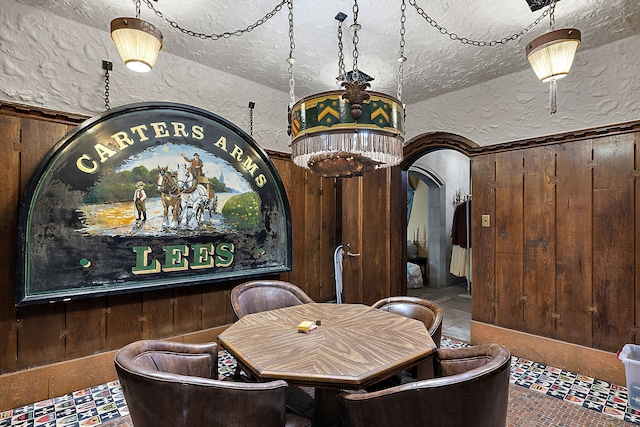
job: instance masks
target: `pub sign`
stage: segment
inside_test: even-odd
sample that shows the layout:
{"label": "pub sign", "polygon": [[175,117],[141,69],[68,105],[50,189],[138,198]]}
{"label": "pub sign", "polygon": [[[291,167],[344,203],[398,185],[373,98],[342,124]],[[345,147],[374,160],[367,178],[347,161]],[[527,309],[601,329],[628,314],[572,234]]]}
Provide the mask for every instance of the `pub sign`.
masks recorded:
{"label": "pub sign", "polygon": [[224,280],[291,271],[291,221],[288,201],[278,174],[265,152],[240,128],[213,113],[191,106],[172,103],[140,103],[117,108],[88,120],[69,133],[47,154],[30,180],[19,214],[19,258],[16,305],[69,300],[94,296],[214,282]]}

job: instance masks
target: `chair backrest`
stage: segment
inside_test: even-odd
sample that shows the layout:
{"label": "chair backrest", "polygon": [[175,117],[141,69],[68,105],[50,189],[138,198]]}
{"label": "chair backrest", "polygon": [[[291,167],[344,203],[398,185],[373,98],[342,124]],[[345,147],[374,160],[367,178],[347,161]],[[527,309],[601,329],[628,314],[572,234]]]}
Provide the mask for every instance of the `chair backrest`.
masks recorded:
{"label": "chair backrest", "polygon": [[376,308],[422,321],[425,325],[437,347],[440,347],[442,331],[443,309],[436,303],[432,301],[420,298],[407,296],[396,296],[382,299],[373,304],[372,307]]}
{"label": "chair backrest", "polygon": [[204,344],[188,344],[163,341],[146,340],[132,343],[121,349],[115,356],[115,366],[133,423],[137,427],[155,427],[206,426],[235,427],[258,426],[281,427],[286,425],[285,398],[287,383],[283,381],[245,383],[217,380],[217,347],[216,343]]}
{"label": "chair backrest", "polygon": [[409,427],[418,426],[456,427],[463,426],[486,427],[504,427],[506,423],[511,355],[507,348],[498,344],[491,344],[453,349],[438,349],[434,360],[436,374],[443,375],[432,379],[418,381],[368,393],[353,393],[343,392],[337,395],[343,427],[353,427],[374,426],[378,427],[397,426]]}
{"label": "chair backrest", "polygon": [[272,280],[257,280],[241,284],[233,288],[231,292],[231,302],[234,312],[238,318],[242,317],[248,314],[314,302],[309,296],[296,286],[286,281]]}

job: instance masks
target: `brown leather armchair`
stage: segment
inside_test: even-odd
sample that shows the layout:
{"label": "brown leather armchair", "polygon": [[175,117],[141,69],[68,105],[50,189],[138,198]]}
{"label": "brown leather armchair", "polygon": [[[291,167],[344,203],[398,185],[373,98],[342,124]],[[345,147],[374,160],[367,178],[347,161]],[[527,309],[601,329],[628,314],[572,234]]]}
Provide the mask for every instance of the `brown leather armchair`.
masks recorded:
{"label": "brown leather armchair", "polygon": [[[239,284],[231,290],[231,304],[236,318],[240,318],[248,314],[314,302],[316,302],[298,287],[289,282],[277,280],[256,280]],[[287,409],[304,416],[312,416],[314,403],[312,393],[305,388],[293,385],[287,389]],[[245,370],[246,376],[240,374],[243,368],[239,362],[232,378],[237,381],[245,381],[252,376]]]}
{"label": "brown leather armchair", "polygon": [[507,348],[498,344],[489,344],[453,349],[438,349],[434,362],[435,378],[423,380],[367,393],[354,393],[342,392],[337,395],[343,427],[376,427],[397,426],[410,427],[417,426],[460,427],[464,426],[485,427],[504,427],[506,423],[511,356]]}
{"label": "brown leather armchair", "polygon": [[376,308],[422,321],[425,325],[437,347],[440,347],[442,331],[443,309],[436,303],[432,301],[415,297],[405,296],[395,296],[381,299],[371,306]]}
{"label": "brown leather armchair", "polygon": [[[372,307],[421,321],[424,323],[430,335],[437,347],[440,347],[442,331],[443,309],[436,303],[432,301],[415,297],[405,296],[395,296],[381,299],[372,305]],[[405,383],[419,379],[417,366],[410,369],[410,370],[401,372],[386,380],[373,386],[372,390]],[[430,369],[424,372],[429,373]]]}
{"label": "brown leather armchair", "polygon": [[115,356],[115,366],[133,423],[137,427],[192,427],[197,426],[218,427],[245,427],[250,426],[297,427],[310,426],[310,420],[285,412],[285,397],[287,383],[281,380],[263,383],[240,383],[218,380],[217,343],[201,344],[188,344],[164,341],[145,340],[132,343],[121,349]]}
{"label": "brown leather armchair", "polygon": [[314,302],[309,296],[296,286],[286,281],[274,280],[257,280],[241,284],[233,288],[231,292],[231,302],[235,315],[239,318],[248,314]]}

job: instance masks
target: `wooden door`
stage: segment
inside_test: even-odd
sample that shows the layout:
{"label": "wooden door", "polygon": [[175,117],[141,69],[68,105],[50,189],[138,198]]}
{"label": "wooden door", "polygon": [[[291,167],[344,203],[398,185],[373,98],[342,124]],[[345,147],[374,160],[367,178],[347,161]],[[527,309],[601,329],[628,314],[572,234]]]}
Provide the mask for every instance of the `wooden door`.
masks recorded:
{"label": "wooden door", "polygon": [[382,298],[397,295],[406,295],[406,234],[407,174],[398,167],[392,167],[367,174],[362,177],[341,179],[342,229],[342,243],[344,251],[343,268],[343,294],[342,299],[344,303],[362,303],[370,305]]}

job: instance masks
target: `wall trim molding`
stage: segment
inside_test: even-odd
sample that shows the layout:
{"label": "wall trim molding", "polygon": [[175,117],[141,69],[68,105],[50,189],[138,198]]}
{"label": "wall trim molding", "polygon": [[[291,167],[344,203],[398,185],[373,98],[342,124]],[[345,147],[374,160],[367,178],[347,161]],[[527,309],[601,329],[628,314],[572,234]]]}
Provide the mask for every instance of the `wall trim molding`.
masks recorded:
{"label": "wall trim molding", "polygon": [[[114,364],[114,357],[119,349],[93,355],[16,372],[0,375],[0,412],[20,407],[25,405],[60,396],[79,390],[117,380],[117,376]],[[163,340],[190,343],[217,342],[217,338],[229,325],[221,326],[167,338]]]}
{"label": "wall trim molding", "polygon": [[470,325],[471,343],[476,344],[499,343],[508,347],[512,355],[569,371],[600,379],[610,383],[624,386],[626,382],[626,376],[624,364],[617,358],[616,354],[592,348],[527,333],[504,328],[473,320]]}
{"label": "wall trim molding", "polygon": [[640,120],[629,122],[598,127],[533,138],[512,141],[503,143],[480,146],[468,139],[459,135],[443,132],[432,132],[419,135],[411,139],[404,147],[404,159],[401,165],[402,169],[406,170],[419,158],[425,154],[440,149],[452,149],[470,157],[510,151],[538,146],[555,144],[635,132],[640,132]]}

